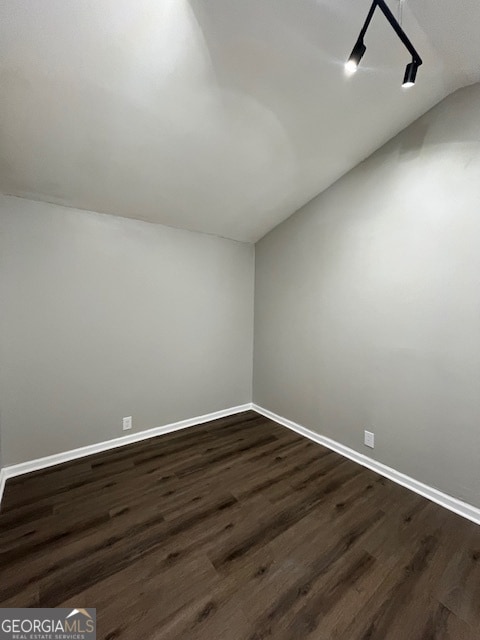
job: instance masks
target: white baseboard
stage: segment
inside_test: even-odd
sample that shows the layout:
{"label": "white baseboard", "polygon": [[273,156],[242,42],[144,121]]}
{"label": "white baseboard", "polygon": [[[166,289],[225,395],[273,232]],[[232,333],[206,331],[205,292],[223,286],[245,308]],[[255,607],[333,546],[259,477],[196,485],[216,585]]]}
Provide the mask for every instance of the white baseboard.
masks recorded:
{"label": "white baseboard", "polygon": [[6,480],[6,476],[5,472],[3,468],[1,468],[0,471],[0,506],[2,499]]}
{"label": "white baseboard", "polygon": [[254,403],[245,404],[162,426],[106,441],[22,463],[5,467],[0,470],[0,505],[2,499],[5,483],[7,479],[112,449],[191,427],[252,409],[258,413],[296,432],[305,437],[330,449],[362,465],[461,516],[475,523],[480,525],[480,509],[442,492],[335,441],[274,413]]}
{"label": "white baseboard", "polygon": [[352,460],[403,486],[453,512],[475,523],[480,525],[480,509],[453,497],[440,491],[360,453],[331,439],[316,433],[290,420],[276,414],[253,403],[252,409],[258,413]]}
{"label": "white baseboard", "polygon": [[10,478],[36,471],[84,457],[155,437],[195,426],[221,418],[237,414],[252,409],[252,403],[242,405],[195,417],[166,425],[138,432],[121,437],[48,456],[17,464],[6,466],[0,470],[0,505],[6,480]]}

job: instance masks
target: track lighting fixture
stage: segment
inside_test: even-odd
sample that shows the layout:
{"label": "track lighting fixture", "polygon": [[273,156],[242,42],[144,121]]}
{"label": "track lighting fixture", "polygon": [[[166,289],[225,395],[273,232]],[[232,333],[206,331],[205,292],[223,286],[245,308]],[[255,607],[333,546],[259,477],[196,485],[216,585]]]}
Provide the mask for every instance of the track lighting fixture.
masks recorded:
{"label": "track lighting fixture", "polygon": [[414,85],[418,68],[418,65],[414,60],[407,65],[405,72],[404,79],[402,86],[406,88],[410,87]]}
{"label": "track lighting fixture", "polygon": [[376,8],[380,9],[400,39],[412,56],[412,61],[407,65],[402,86],[407,87],[414,86],[418,68],[423,61],[384,0],[373,0],[366,19],[350,56],[345,65],[346,72],[350,74],[355,72],[366,50],[364,39]]}
{"label": "track lighting fixture", "polygon": [[350,73],[354,73],[357,69],[358,65],[366,50],[366,47],[362,40],[358,39],[356,43],[345,66],[346,71]]}

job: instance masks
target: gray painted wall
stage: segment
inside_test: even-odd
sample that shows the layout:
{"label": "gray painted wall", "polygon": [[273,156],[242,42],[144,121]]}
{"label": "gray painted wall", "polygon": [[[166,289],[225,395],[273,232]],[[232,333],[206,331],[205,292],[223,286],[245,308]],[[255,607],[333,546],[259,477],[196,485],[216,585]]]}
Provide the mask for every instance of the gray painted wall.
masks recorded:
{"label": "gray painted wall", "polygon": [[121,417],[133,415],[133,432],[208,413],[251,401],[253,318],[254,249],[251,245],[151,224],[2,196],[0,200],[1,265],[0,274],[1,308],[0,312],[1,360],[0,395],[3,463],[8,465],[121,436]]}
{"label": "gray painted wall", "polygon": [[[480,505],[480,87],[475,85],[453,94],[271,233],[256,245],[254,402],[463,500]],[[374,430],[377,442],[374,451],[363,446],[363,429]]]}

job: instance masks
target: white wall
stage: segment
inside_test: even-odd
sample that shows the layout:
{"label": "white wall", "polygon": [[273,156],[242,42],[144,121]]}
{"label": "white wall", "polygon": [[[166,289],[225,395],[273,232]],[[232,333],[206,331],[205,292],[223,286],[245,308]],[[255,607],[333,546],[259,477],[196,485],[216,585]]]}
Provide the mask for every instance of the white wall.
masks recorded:
{"label": "white wall", "polygon": [[[256,245],[254,402],[478,507],[480,502],[480,85],[473,85],[449,97],[267,236]],[[374,450],[363,447],[363,429],[374,430],[377,444]]]}
{"label": "white wall", "polygon": [[134,430],[141,430],[223,409],[251,401],[253,326],[253,246],[202,234],[25,200],[0,196],[0,337],[0,396],[3,464],[12,464],[121,436],[121,417],[133,415]]}

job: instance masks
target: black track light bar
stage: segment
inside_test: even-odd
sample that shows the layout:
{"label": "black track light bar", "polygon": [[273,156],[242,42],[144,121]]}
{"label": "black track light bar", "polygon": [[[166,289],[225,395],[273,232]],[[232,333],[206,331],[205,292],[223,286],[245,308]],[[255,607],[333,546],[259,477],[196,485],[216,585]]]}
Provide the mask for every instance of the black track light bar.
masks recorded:
{"label": "black track light bar", "polygon": [[423,62],[417,51],[384,0],[373,0],[365,21],[357,39],[357,41],[346,64],[346,69],[352,72],[355,71],[366,50],[364,42],[364,38],[373,17],[376,8],[379,8],[398,36],[401,41],[412,56],[412,62],[407,65],[403,86],[410,86],[414,84],[416,75],[418,68]]}

